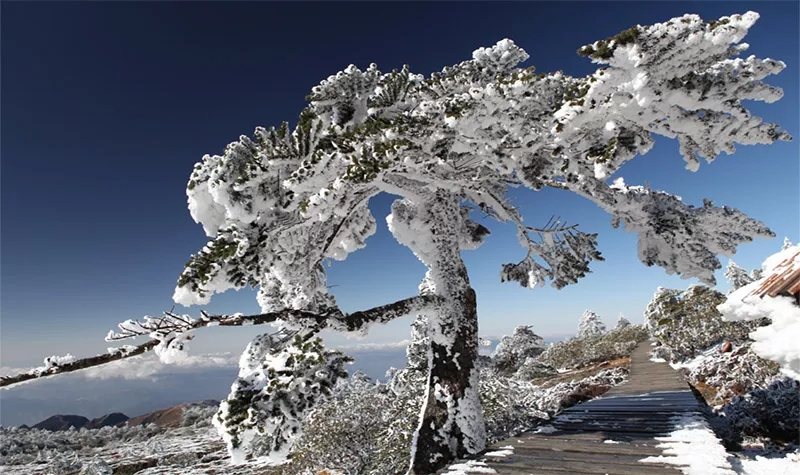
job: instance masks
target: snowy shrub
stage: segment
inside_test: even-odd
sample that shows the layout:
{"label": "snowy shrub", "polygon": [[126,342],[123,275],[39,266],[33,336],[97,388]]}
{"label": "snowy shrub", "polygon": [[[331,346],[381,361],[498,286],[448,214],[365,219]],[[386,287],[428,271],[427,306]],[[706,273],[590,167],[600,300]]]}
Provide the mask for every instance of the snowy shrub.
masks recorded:
{"label": "snowy shrub", "polygon": [[423,395],[420,391],[393,392],[387,385],[370,383],[366,378],[355,376],[346,383],[337,387],[333,397],[313,410],[303,424],[302,434],[296,442],[288,464],[280,467],[280,474],[312,473],[324,469],[340,471],[344,473],[373,473],[377,474],[402,473],[407,470],[411,440],[417,423]]}
{"label": "snowy shrub", "polygon": [[219,410],[219,406],[208,405],[192,404],[185,407],[182,413],[180,425],[182,427],[207,427],[212,425],[213,418]]}
{"label": "snowy shrub", "polygon": [[[408,455],[422,402],[422,392],[412,390],[396,393],[390,388],[391,384],[373,384],[355,375],[345,384],[339,385],[331,399],[317,407],[304,422],[302,434],[296,442],[288,463],[278,468],[278,475],[313,473],[323,469],[362,474],[387,474],[404,473],[408,467]],[[532,428],[549,419],[563,408],[591,398],[626,380],[627,370],[620,368],[600,371],[597,375],[580,380],[562,383],[543,390],[529,382],[504,376],[488,367],[481,370],[480,391],[488,443],[498,441]],[[425,375],[416,371],[408,377],[421,385]]]}
{"label": "snowy shrub", "polygon": [[283,337],[265,334],[258,337],[249,344],[241,358],[239,377],[232,387],[228,399],[222,402],[213,423],[225,441],[235,463],[243,463],[250,454],[267,455],[275,461],[280,461],[287,455],[294,439],[298,436],[302,421],[315,404],[330,394],[338,379],[348,376],[342,366],[353,360],[336,351],[325,350],[320,339],[308,334]]}
{"label": "snowy shrub", "polygon": [[725,322],[716,307],[726,301],[725,295],[706,286],[696,285],[684,290],[659,288],[654,297],[645,310],[646,325],[652,336],[660,345],[657,351],[657,355],[674,362],[693,358],[706,349],[727,340],[735,344],[741,344],[749,341],[749,333],[766,322],[762,320],[755,322]]}
{"label": "snowy shrub", "polygon": [[514,374],[527,359],[538,357],[546,348],[543,338],[536,334],[531,330],[531,326],[519,326],[514,329],[513,335],[503,337],[495,349],[491,356],[494,367],[499,372],[506,375]]}
{"label": "snowy shrub", "polygon": [[109,465],[105,461],[98,457],[96,457],[84,465],[80,471],[80,475],[112,475],[113,471]]}
{"label": "snowy shrub", "polygon": [[514,378],[522,380],[531,380],[555,375],[558,373],[557,369],[540,361],[537,358],[527,357],[514,374]]}
{"label": "snowy shrub", "polygon": [[541,389],[534,395],[536,408],[541,411],[553,416],[557,414],[563,409],[584,401],[589,400],[602,394],[612,387],[626,381],[629,373],[627,368],[617,367],[600,371],[595,375],[579,380],[559,383],[551,387]]}
{"label": "snowy shrub", "polygon": [[742,395],[753,390],[766,387],[775,377],[779,371],[779,366],[775,363],[760,357],[753,352],[750,344],[745,344],[727,352],[714,352],[705,357],[689,371],[689,380],[694,384],[700,382],[713,388],[716,393],[713,400],[708,402],[712,404],[718,404],[729,401],[733,396]]}
{"label": "snowy shrub", "polygon": [[641,342],[647,340],[648,336],[647,331],[640,325],[631,325],[620,329],[616,329],[609,332],[584,338],[574,338],[566,341],[553,344],[538,358],[538,362],[560,369],[567,369],[578,368],[595,363],[629,356],[635,347]]}
{"label": "snowy shrub", "polygon": [[549,415],[538,408],[535,394],[537,387],[527,381],[507,377],[490,370],[481,371],[480,388],[481,400],[486,427],[487,441],[491,443],[501,440],[535,426],[548,419]]}
{"label": "snowy shrub", "polygon": [[800,443],[800,382],[789,378],[782,378],[774,381],[764,389],[757,389],[742,396],[737,396],[719,411],[724,417],[723,421],[726,429],[725,438],[739,443],[743,438],[763,438],[779,442]]}
{"label": "snowy shrub", "polygon": [[152,439],[156,435],[164,433],[167,429],[153,424],[145,426],[104,427],[99,429],[55,432],[44,430],[20,428],[0,428],[0,465],[20,465],[33,463],[39,461],[48,460],[55,464],[61,464],[66,454],[86,448],[97,448],[115,444],[130,444],[142,442]]}
{"label": "snowy shrub", "polygon": [[46,430],[17,428],[0,428],[0,465],[20,465],[34,462],[37,458],[41,458],[46,454],[50,454],[47,459],[60,458],[56,455],[86,448],[95,448],[117,443],[132,443],[143,442],[167,430],[152,423],[146,426],[118,427],[105,427],[98,429],[84,429],[76,431],[65,431],[53,432]]}

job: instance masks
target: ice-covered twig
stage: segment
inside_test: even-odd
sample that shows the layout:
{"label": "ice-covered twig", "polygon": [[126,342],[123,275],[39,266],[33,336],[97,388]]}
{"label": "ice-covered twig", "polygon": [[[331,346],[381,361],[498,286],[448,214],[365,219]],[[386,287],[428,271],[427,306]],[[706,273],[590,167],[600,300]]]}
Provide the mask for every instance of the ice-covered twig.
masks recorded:
{"label": "ice-covered twig", "polygon": [[54,364],[44,368],[37,368],[24,373],[0,378],[0,387],[5,387],[34,379],[75,371],[105,364],[141,354],[153,349],[160,344],[169,345],[170,341],[191,330],[209,326],[235,326],[267,324],[282,320],[293,320],[304,319],[313,321],[313,330],[319,331],[327,326],[335,327],[339,331],[356,332],[373,323],[386,323],[394,319],[434,307],[440,303],[440,297],[429,295],[412,297],[389,304],[361,311],[345,314],[338,309],[331,309],[325,312],[314,313],[297,310],[286,310],[255,315],[210,315],[201,311],[202,318],[196,319],[186,316],[179,316],[166,311],[164,317],[157,319],[148,316],[142,321],[129,320],[120,324],[121,333],[110,332],[106,339],[112,341],[158,334],[162,338],[154,338],[137,346],[127,345],[122,348],[113,348],[106,354]]}

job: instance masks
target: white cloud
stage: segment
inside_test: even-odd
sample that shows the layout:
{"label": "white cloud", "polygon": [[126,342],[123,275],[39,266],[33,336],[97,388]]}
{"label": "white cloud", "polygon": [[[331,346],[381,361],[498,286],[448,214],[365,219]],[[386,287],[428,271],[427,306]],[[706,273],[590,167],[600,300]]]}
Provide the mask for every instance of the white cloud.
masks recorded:
{"label": "white cloud", "polygon": [[157,356],[149,352],[145,355],[133,357],[80,371],[79,373],[88,379],[106,379],[119,378],[131,380],[136,379],[151,379],[159,374],[184,373],[199,369],[214,368],[237,367],[239,356],[231,353],[218,353],[212,354],[190,355],[175,364],[165,364],[160,361]]}
{"label": "white cloud", "polygon": [[29,372],[30,368],[18,368],[12,367],[0,366],[0,376],[8,376],[17,374],[25,372]]}
{"label": "white cloud", "polygon": [[338,346],[336,349],[343,351],[371,351],[389,349],[406,348],[409,344],[411,340],[400,340],[402,341],[379,343],[366,343],[354,345],[342,346]]}
{"label": "white cloud", "polygon": [[[238,367],[239,356],[232,353],[217,353],[190,355],[183,360],[174,364],[163,364],[154,353],[149,352],[144,355],[136,356],[70,373],[49,377],[44,379],[54,379],[69,374],[73,377],[104,380],[111,379],[140,380],[154,380],[159,374],[167,374],[186,373],[211,368],[234,368]],[[0,367],[0,377],[28,372],[31,368]],[[18,387],[17,383],[10,387]],[[29,382],[38,381],[34,379]]]}

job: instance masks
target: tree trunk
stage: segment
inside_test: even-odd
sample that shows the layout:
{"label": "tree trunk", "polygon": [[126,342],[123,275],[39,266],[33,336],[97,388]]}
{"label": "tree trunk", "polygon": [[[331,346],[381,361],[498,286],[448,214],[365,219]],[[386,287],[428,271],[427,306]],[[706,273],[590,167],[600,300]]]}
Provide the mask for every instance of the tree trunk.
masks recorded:
{"label": "tree trunk", "polygon": [[459,202],[457,197],[440,190],[419,211],[427,216],[425,220],[431,232],[429,247],[430,254],[415,252],[428,266],[434,281],[436,295],[442,298],[444,303],[428,317],[430,342],[428,357],[428,379],[421,419],[413,440],[409,474],[429,474],[435,472],[454,459],[483,450],[485,446],[485,427],[480,402],[476,362],[478,354],[478,337],[476,295],[470,285],[466,267],[461,257],[458,238]]}

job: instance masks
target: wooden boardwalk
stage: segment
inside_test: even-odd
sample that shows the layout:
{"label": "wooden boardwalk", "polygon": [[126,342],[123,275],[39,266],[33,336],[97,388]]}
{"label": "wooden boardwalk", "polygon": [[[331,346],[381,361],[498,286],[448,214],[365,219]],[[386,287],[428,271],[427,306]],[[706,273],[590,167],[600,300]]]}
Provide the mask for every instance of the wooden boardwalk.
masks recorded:
{"label": "wooden boardwalk", "polygon": [[544,475],[594,474],[621,475],[675,475],[681,472],[675,465],[639,462],[645,457],[664,455],[655,438],[676,430],[674,417],[701,414],[698,400],[678,373],[667,364],[649,361],[650,342],[643,342],[632,353],[629,381],[613,388],[602,396],[567,409],[554,419],[550,431],[528,432],[494,444],[479,458],[498,474],[513,475],[539,474]]}

